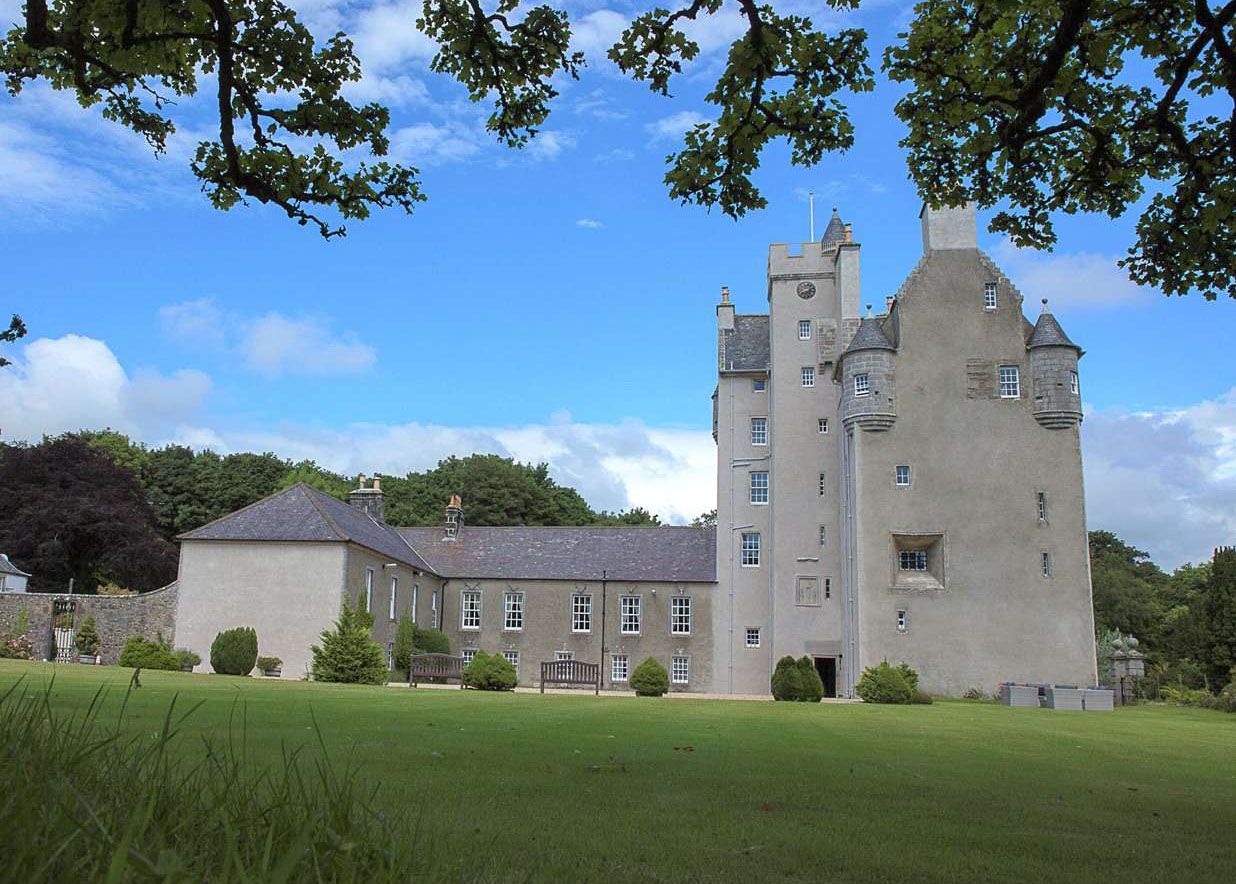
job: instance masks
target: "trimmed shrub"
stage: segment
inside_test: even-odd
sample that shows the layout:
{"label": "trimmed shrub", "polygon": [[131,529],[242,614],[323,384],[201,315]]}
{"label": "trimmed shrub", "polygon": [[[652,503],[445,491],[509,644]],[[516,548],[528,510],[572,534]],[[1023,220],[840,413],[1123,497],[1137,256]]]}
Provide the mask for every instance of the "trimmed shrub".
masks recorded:
{"label": "trimmed shrub", "polygon": [[513,665],[499,654],[491,655],[479,650],[463,672],[463,685],[480,690],[503,691],[513,690],[517,683],[517,674]]}
{"label": "trimmed shrub", "polygon": [[893,667],[885,660],[876,666],[866,668],[855,687],[855,691],[864,702],[883,704],[909,704],[914,690],[907,681],[905,676],[899,667]]}
{"label": "trimmed shrub", "polygon": [[811,657],[805,655],[797,662],[801,685],[801,692],[798,699],[803,702],[819,702],[823,699],[824,688],[822,680]]}
{"label": "trimmed shrub", "polygon": [[448,636],[442,631],[434,629],[422,629],[418,627],[414,628],[413,641],[414,653],[419,654],[435,653],[444,654],[450,654],[450,644]]}
{"label": "trimmed shrub", "polygon": [[180,670],[180,663],[168,644],[162,640],[148,641],[138,635],[127,639],[118,661],[121,667],[176,671]]}
{"label": "trimmed shrub", "polygon": [[266,672],[272,670],[277,670],[281,669],[283,661],[279,658],[274,656],[259,656],[256,661],[256,665],[259,671]]}
{"label": "trimmed shrub", "polygon": [[637,696],[662,696],[669,690],[669,676],[665,667],[656,659],[649,657],[639,664],[630,675],[630,684]]}
{"label": "trimmed shrub", "polygon": [[91,614],[87,614],[82,620],[75,632],[75,643],[81,655],[93,656],[97,653],[100,642],[95,617]]}
{"label": "trimmed shrub", "polygon": [[178,668],[184,669],[186,666],[191,667],[195,667],[201,663],[201,656],[191,650],[183,649],[179,649],[173,652],[178,662]]}
{"label": "trimmed shrub", "polygon": [[905,662],[898,664],[897,668],[911,688],[912,692],[918,690],[919,674]]}
{"label": "trimmed shrub", "polygon": [[216,673],[245,676],[251,672],[256,662],[258,646],[256,632],[252,627],[238,627],[218,633],[212,644],[210,654],[211,667]]}
{"label": "trimmed shrub", "polygon": [[410,677],[411,658],[415,652],[415,625],[409,616],[406,615],[400,618],[396,632],[393,653],[393,671]]}
{"label": "trimmed shrub", "polygon": [[930,705],[933,703],[933,699],[931,695],[917,689],[912,692],[910,702],[911,704],[920,705]]}
{"label": "trimmed shrub", "polygon": [[780,701],[797,701],[804,695],[804,689],[802,675],[794,658],[788,655],[783,657],[777,662],[771,681],[771,690],[775,700]]}
{"label": "trimmed shrub", "polygon": [[384,650],[371,637],[372,615],[364,610],[363,601],[359,607],[353,607],[345,600],[334,630],[321,632],[321,645],[311,646],[313,658],[311,669],[314,678],[319,681],[339,683],[384,684],[388,675]]}

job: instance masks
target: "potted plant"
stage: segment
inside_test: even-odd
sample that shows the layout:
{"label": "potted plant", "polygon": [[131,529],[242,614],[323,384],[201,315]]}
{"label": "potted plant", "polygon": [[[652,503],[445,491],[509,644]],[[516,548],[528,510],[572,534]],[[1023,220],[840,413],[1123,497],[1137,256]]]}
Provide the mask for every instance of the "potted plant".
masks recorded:
{"label": "potted plant", "polygon": [[281,677],[282,659],[272,656],[258,656],[256,663],[257,667],[266,677]]}
{"label": "potted plant", "polygon": [[98,660],[97,653],[100,642],[95,619],[91,613],[84,617],[76,631],[75,640],[79,653],[79,662],[85,664],[95,664]]}
{"label": "potted plant", "polygon": [[201,656],[192,651],[185,649],[179,649],[174,652],[181,672],[191,672],[197,665],[201,663]]}

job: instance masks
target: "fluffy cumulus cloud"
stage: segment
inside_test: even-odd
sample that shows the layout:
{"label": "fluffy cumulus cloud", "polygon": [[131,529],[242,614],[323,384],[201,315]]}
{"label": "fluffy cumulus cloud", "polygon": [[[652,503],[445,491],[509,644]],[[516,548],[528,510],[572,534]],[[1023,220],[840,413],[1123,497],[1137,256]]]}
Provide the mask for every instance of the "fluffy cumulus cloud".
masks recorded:
{"label": "fluffy cumulus cloud", "polygon": [[1089,526],[1113,531],[1127,542],[1147,551],[1165,568],[1209,558],[1215,545],[1236,543],[1236,387],[1223,396],[1180,409],[1143,412],[1104,410],[1088,414],[1082,426]]}
{"label": "fluffy cumulus cloud", "polygon": [[272,311],[253,320],[245,330],[241,346],[245,361],[249,367],[264,375],[303,374],[317,375],[358,373],[370,369],[376,361],[376,353],[373,348],[359,341],[354,333],[335,330],[322,318],[290,318]]}
{"label": "fluffy cumulus cloud", "polygon": [[645,129],[651,135],[654,142],[663,141],[678,140],[690,129],[702,123],[710,122],[709,118],[695,111],[683,111],[661,118],[646,125]]}
{"label": "fluffy cumulus cloud", "polygon": [[110,427],[145,438],[155,438],[174,431],[178,425],[196,418],[211,387],[210,378],[198,371],[184,370],[168,375],[145,369],[130,375],[103,341],[73,334],[55,339],[39,338],[26,345],[12,366],[0,371],[0,428],[7,439],[37,440],[43,435],[89,428]]}
{"label": "fluffy cumulus cloud", "polygon": [[1006,273],[1014,280],[1029,303],[1036,303],[1043,298],[1048,298],[1053,306],[1072,308],[1103,308],[1148,301],[1153,295],[1152,290],[1140,287],[1130,280],[1126,272],[1117,266],[1118,256],[1087,252],[1061,253],[1020,249],[1004,238],[991,250],[992,256]]}

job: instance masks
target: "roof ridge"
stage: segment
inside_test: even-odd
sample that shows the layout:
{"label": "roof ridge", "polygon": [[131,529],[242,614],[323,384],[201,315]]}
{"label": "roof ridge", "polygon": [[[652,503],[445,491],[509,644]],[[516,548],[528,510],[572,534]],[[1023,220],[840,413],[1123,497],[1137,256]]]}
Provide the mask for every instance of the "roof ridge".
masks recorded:
{"label": "roof ridge", "polygon": [[258,499],[234,511],[225,514],[194,528],[176,535],[173,539],[180,539],[231,518],[263,503],[284,495],[304,485],[303,481]]}
{"label": "roof ridge", "polygon": [[[335,532],[342,541],[355,542],[351,536],[341,528],[335,519],[326,512],[314,495],[306,494],[306,498]],[[299,482],[295,487],[305,490],[311,490],[324,496],[329,496],[324,493],[312,488],[303,482]]]}

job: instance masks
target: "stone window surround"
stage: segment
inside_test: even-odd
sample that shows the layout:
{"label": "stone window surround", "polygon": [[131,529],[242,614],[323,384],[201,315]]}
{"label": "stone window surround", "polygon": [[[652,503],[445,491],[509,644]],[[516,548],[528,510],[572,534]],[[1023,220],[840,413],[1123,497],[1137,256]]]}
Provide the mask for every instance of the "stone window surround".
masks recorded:
{"label": "stone window surround", "polygon": [[690,596],[680,595],[675,595],[670,597],[670,616],[669,631],[671,635],[688,636],[692,634],[692,600]]}
{"label": "stone window surround", "polygon": [[671,684],[684,685],[689,684],[690,676],[690,660],[689,656],[683,655],[673,655],[671,658]]}
{"label": "stone window surround", "polygon": [[611,682],[624,682],[628,681],[629,675],[629,656],[626,654],[611,654]]}
{"label": "stone window surround", "polygon": [[[946,532],[916,531],[892,531],[889,536],[890,588],[894,590],[941,590],[947,588],[948,549]],[[899,566],[900,553],[904,550],[924,550],[927,554],[927,571],[914,570],[902,571]]]}
{"label": "stone window surround", "polygon": [[572,598],[572,634],[586,634],[591,632],[592,614],[592,595],[587,593],[573,593]]}
{"label": "stone window surround", "polygon": [[620,635],[640,635],[642,623],[642,598],[637,595],[622,595],[620,599]]}
{"label": "stone window surround", "polygon": [[483,600],[482,589],[461,589],[460,598],[460,630],[479,631],[481,627],[482,604]]}
{"label": "stone window surround", "polygon": [[504,610],[503,631],[523,631],[525,616],[525,592],[518,590],[508,590],[504,592]]}
{"label": "stone window surround", "polygon": [[858,397],[870,395],[870,387],[869,374],[865,372],[855,374],[853,379],[854,383],[854,395]]}

